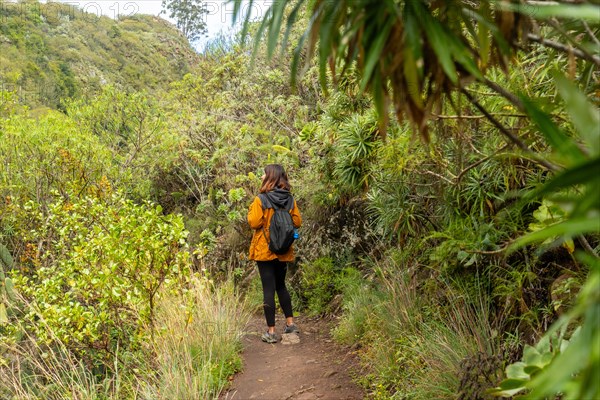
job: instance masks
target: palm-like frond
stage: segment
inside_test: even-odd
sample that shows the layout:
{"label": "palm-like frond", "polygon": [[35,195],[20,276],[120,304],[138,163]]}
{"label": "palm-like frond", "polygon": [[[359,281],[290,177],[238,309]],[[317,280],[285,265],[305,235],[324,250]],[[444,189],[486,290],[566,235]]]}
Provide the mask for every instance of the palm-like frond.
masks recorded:
{"label": "palm-like frond", "polygon": [[[464,86],[470,79],[482,79],[485,68],[492,64],[505,63],[513,45],[526,29],[528,18],[511,10],[496,9],[493,2],[450,1],[446,2],[383,0],[300,0],[275,2],[261,22],[256,43],[266,31],[267,53],[273,54],[282,32],[282,45],[286,45],[292,27],[297,21],[301,7],[306,3],[311,15],[306,31],[296,46],[292,65],[292,79],[295,79],[302,66],[300,61],[309,59],[318,48],[318,60],[322,85],[326,87],[326,73],[329,66],[335,79],[345,75],[349,66],[356,64],[361,74],[360,88],[371,92],[379,114],[383,134],[387,119],[388,104],[392,99],[398,119],[406,117],[418,127],[423,136],[427,138],[426,120],[439,103],[443,94]],[[242,0],[234,0],[234,18],[241,18]],[[250,16],[246,15],[243,34],[247,32]],[[342,60],[342,71],[336,71],[336,62]],[[289,4],[292,8],[290,12],[285,9]],[[287,27],[283,33],[284,19]]]}

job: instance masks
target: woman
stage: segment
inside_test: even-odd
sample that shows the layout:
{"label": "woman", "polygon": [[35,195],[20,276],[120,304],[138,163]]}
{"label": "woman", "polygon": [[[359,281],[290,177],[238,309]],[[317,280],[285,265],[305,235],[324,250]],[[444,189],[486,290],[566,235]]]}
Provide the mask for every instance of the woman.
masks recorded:
{"label": "woman", "polygon": [[273,206],[290,211],[294,228],[299,228],[302,221],[300,212],[290,192],[291,187],[284,169],[280,164],[269,164],[265,168],[260,191],[261,195],[255,198],[249,209],[248,216],[249,225],[254,231],[249,254],[249,258],[257,262],[263,289],[263,306],[268,329],[262,336],[262,341],[275,344],[278,340],[275,334],[275,292],[286,318],[286,325],[283,333],[299,333],[298,329],[294,323],[291,300],[290,296],[285,284],[285,278],[287,270],[287,263],[294,260],[293,246],[283,254],[275,254],[269,250],[269,228],[274,211]]}

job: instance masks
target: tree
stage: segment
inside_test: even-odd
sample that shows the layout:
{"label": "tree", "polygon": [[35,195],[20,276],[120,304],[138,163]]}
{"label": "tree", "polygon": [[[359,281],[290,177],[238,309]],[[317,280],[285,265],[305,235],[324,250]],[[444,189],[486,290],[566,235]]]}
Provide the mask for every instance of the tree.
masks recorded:
{"label": "tree", "polygon": [[204,16],[208,11],[207,9],[201,0],[162,0],[162,13],[168,13],[169,18],[174,18],[176,21],[176,26],[180,29],[190,42],[194,42],[203,36],[207,32],[206,23]]}

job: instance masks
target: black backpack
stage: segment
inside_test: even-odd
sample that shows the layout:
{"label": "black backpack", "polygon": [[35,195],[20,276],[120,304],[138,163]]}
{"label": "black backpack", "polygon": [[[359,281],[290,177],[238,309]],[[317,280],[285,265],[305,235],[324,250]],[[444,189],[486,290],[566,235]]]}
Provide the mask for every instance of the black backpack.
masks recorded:
{"label": "black backpack", "polygon": [[[294,241],[294,227],[292,218],[289,212],[291,209],[281,208],[270,201],[267,194],[260,194],[259,197],[264,208],[270,208],[274,209],[274,213],[271,218],[270,225],[270,234],[268,246],[269,246],[269,250],[275,254],[280,255],[287,253]],[[265,234],[265,238],[267,237],[263,226],[263,233]],[[294,203],[292,198],[292,208]]]}

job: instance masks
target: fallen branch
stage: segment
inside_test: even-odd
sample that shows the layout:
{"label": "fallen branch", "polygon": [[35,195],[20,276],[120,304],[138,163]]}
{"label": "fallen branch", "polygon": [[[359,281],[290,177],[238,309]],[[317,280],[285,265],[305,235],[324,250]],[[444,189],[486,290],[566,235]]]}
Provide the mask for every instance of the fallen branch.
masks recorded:
{"label": "fallen branch", "polygon": [[[432,115],[437,119],[478,119],[487,118],[483,115],[467,115],[469,116],[461,115]],[[522,114],[500,113],[490,113],[490,115],[497,116],[501,116],[514,117],[525,118],[529,116]]]}
{"label": "fallen branch", "polygon": [[[514,144],[522,150],[526,152],[531,154],[535,154],[522,140],[503,125],[482,106],[468,91],[463,88],[461,91],[467,98],[479,111],[483,113],[490,122],[499,129],[501,133],[505,136]],[[557,166],[543,159],[538,159],[537,162],[541,165],[552,171],[556,171],[560,169]],[[511,97],[515,95],[510,94]],[[520,104],[521,102],[517,99]]]}
{"label": "fallen branch", "polygon": [[506,150],[509,146],[507,143],[506,145],[501,148],[497,150],[492,154],[483,158],[472,164],[467,167],[460,172],[456,178],[456,183],[459,183],[465,173],[481,164],[495,156],[502,151]]}
{"label": "fallen branch", "polygon": [[425,174],[429,174],[439,178],[443,180],[451,185],[455,183],[451,181],[451,180],[443,176],[432,171],[426,170],[424,172]]}
{"label": "fallen branch", "polygon": [[600,66],[600,57],[587,53],[579,49],[561,43],[546,39],[536,35],[532,34],[528,34],[527,38],[532,41],[543,45],[566,53],[570,53],[574,55],[579,58],[587,60],[592,62],[598,66]]}

